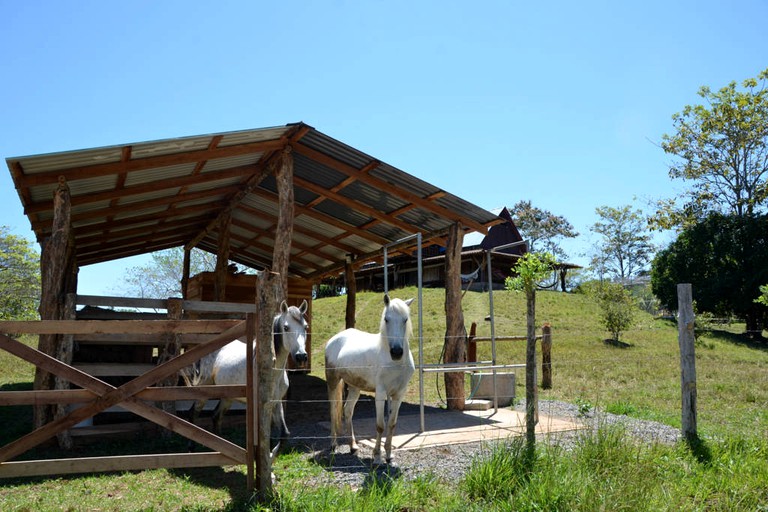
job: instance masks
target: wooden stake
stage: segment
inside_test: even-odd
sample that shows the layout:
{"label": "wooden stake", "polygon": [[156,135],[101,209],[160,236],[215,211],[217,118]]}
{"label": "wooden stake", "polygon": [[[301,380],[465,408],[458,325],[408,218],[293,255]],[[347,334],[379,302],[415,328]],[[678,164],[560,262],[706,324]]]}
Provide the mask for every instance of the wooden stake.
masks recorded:
{"label": "wooden stake", "polygon": [[694,440],[698,438],[697,429],[697,389],[695,359],[695,345],[694,328],[695,318],[692,303],[692,284],[677,284],[678,300],[678,333],[680,352],[681,368],[682,418],[682,433],[687,440]]}

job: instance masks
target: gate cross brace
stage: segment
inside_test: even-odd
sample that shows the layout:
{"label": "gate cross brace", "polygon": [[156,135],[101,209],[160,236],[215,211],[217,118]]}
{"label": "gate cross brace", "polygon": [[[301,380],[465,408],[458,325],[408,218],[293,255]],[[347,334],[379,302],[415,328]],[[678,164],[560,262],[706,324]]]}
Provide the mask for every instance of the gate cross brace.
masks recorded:
{"label": "gate cross brace", "polygon": [[117,388],[35,349],[31,348],[5,335],[0,334],[0,347],[11,353],[98,395],[93,401],[51,422],[0,448],[0,464],[23,453],[53,436],[110,407],[120,404],[129,410],[164,427],[194,440],[242,464],[246,457],[246,450],[191,423],[141,401],[134,397],[139,392],[196,361],[207,354],[244,335],[246,330],[245,322],[241,322],[205,343],[199,345],[137,377]]}

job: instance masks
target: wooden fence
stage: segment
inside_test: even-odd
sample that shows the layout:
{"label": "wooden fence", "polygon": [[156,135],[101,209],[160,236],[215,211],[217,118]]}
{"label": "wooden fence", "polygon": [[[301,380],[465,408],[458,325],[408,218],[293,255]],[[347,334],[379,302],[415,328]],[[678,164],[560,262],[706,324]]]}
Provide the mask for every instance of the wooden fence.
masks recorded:
{"label": "wooden fence", "polygon": [[[56,321],[0,322],[0,348],[81,388],[25,391],[0,391],[0,406],[56,404],[64,411],[66,406],[77,404],[81,406],[58,415],[53,421],[0,448],[0,478],[107,471],[121,471],[142,469],[196,467],[244,464],[248,466],[248,488],[253,489],[254,442],[247,442],[247,447],[241,447],[180,418],[163,408],[147,403],[248,396],[246,408],[246,426],[249,440],[257,439],[255,393],[249,392],[254,386],[253,382],[240,386],[156,386],[163,381],[175,377],[181,369],[193,364],[199,359],[241,336],[255,337],[255,305],[190,301],[179,301],[184,312],[237,313],[246,319],[60,320]],[[63,433],[98,413],[117,405],[168,430],[179,434],[212,450],[199,453],[179,453],[15,461],[16,457]],[[115,363],[108,369],[98,365],[75,367],[32,348],[11,337],[11,333],[36,334],[62,334],[76,339],[123,344],[131,340],[138,343],[155,344],[179,342],[187,348],[182,353],[157,364],[131,368],[125,375],[138,374],[120,386],[111,385],[95,377],[92,373],[115,372]],[[89,298],[87,302],[130,307],[168,308],[168,301],[143,301],[136,299]],[[247,344],[250,366],[254,361],[252,344]]]}

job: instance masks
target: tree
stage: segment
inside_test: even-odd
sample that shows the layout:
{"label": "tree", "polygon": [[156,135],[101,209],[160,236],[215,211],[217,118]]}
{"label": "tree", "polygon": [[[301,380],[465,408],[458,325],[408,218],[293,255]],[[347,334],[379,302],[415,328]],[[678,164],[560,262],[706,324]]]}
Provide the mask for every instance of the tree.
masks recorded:
{"label": "tree", "polygon": [[515,224],[529,244],[529,252],[548,252],[562,260],[567,259],[567,254],[559,245],[563,238],[574,238],[578,236],[572,225],[564,217],[555,215],[549,211],[532,206],[531,201],[520,201],[511,208]]}
{"label": "tree", "polygon": [[40,299],[41,285],[39,262],[39,255],[33,248],[30,242],[25,238],[10,234],[8,226],[0,226],[0,320],[33,320],[38,319],[37,307]]}
{"label": "tree", "polygon": [[592,264],[601,276],[606,272],[617,280],[623,283],[645,271],[652,257],[654,250],[646,225],[645,219],[640,210],[632,210],[629,204],[618,208],[603,206],[596,208],[596,212],[601,220],[595,223],[590,230],[602,236],[602,240],[597,246],[597,253],[592,259]]}
{"label": "tree", "polygon": [[692,283],[697,309],[723,316],[734,315],[745,319],[748,333],[760,333],[768,318],[766,308],[754,301],[760,294],[760,286],[768,282],[768,215],[751,216],[726,215],[715,213],[701,221],[684,229],[669,247],[659,252],[652,265],[651,282],[653,292],[666,307],[675,310],[677,303],[676,288],[678,283]]}
{"label": "tree", "polygon": [[526,441],[530,454],[535,446],[535,425],[538,419],[537,407],[537,391],[535,377],[536,362],[535,309],[535,298],[537,283],[550,273],[556,263],[555,257],[550,253],[538,253],[528,252],[518,260],[514,268],[517,275],[515,278],[506,278],[505,283],[507,289],[523,290],[526,294],[527,309],[526,316],[527,323],[526,346]]}
{"label": "tree", "polygon": [[738,90],[735,81],[715,92],[705,85],[697,92],[705,101],[705,105],[689,105],[672,117],[676,133],[663,135],[661,147],[665,152],[678,158],[669,168],[669,178],[691,182],[691,190],[675,198],[660,201],[652,222],[655,227],[666,229],[685,227],[715,212],[745,216],[764,211],[768,190],[768,91],[766,87],[768,68],[755,78],[744,80],[742,84],[744,90]]}
{"label": "tree", "polygon": [[[181,281],[183,273],[183,267],[184,249],[179,247],[151,253],[151,262],[145,265],[133,267],[127,270],[124,279],[124,291],[131,296],[142,298],[158,298],[181,297]],[[192,250],[190,257],[190,274],[194,275],[201,272],[215,270],[216,255],[203,250]]]}
{"label": "tree", "polygon": [[597,287],[595,295],[601,310],[601,319],[604,326],[612,336],[612,340],[618,343],[620,340],[620,335],[634,324],[637,306],[631,293],[620,283],[608,282],[603,282]]}

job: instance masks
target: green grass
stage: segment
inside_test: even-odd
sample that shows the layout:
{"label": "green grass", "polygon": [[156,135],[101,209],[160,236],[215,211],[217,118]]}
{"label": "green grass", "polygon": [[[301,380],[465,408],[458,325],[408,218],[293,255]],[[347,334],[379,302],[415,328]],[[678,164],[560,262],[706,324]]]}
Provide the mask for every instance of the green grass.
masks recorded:
{"label": "green grass", "polygon": [[[636,443],[623,432],[609,427],[582,437],[572,451],[540,444],[532,454],[516,439],[500,445],[489,445],[461,482],[444,482],[427,473],[414,480],[373,471],[359,490],[330,482],[307,486],[306,480],[325,482],[328,477],[322,465],[297,452],[281,455],[273,467],[278,479],[276,500],[269,509],[285,511],[314,510],[462,510],[768,510],[768,346],[744,339],[742,325],[733,325],[714,332],[697,350],[699,429],[703,441],[692,446],[648,446]],[[626,347],[605,343],[608,334],[600,327],[597,308],[584,296],[545,292],[537,294],[537,324],[551,322],[553,335],[553,389],[540,391],[540,398],[569,401],[588,411],[596,408],[640,418],[656,420],[680,427],[679,355],[676,324],[640,313],[637,325],[621,336]],[[0,510],[149,510],[229,511],[260,510],[245,494],[245,474],[242,466],[179,471],[167,470],[0,481]],[[311,327],[313,374],[322,377],[324,341],[343,328],[345,297],[315,300]],[[434,363],[440,357],[445,328],[442,290],[424,290],[424,363]],[[525,299],[521,293],[494,292],[496,335],[522,335],[525,331]],[[5,389],[30,389],[34,370],[4,352],[0,356],[0,388]],[[0,407],[0,438],[6,442],[28,431],[31,419],[28,407]],[[465,323],[478,322],[478,336],[490,335],[488,294],[467,292],[463,302]],[[359,293],[357,328],[377,331],[382,307],[382,294]],[[498,362],[524,362],[525,342],[498,342]],[[428,377],[425,381],[426,403],[440,405],[442,378]],[[416,289],[392,290],[391,295],[402,298],[416,297]],[[408,400],[418,401],[418,386],[414,377]],[[490,358],[490,344],[479,346],[479,358]],[[519,375],[517,395],[524,396],[523,377]]]}

